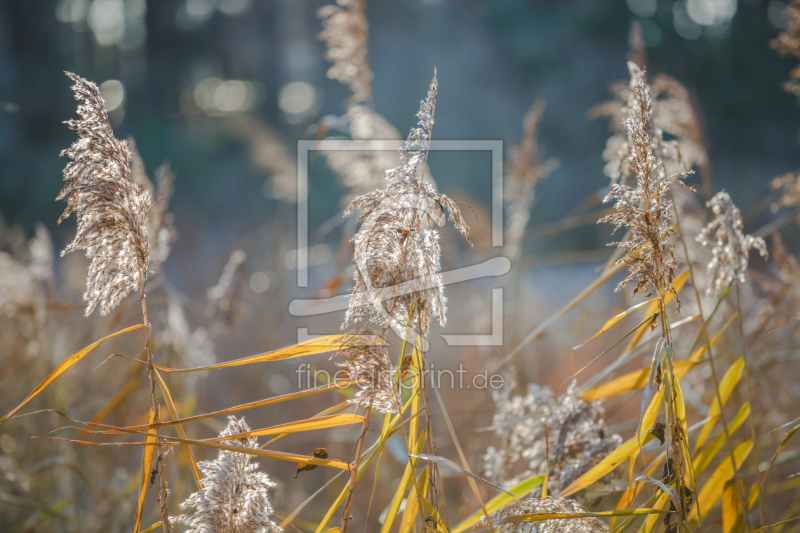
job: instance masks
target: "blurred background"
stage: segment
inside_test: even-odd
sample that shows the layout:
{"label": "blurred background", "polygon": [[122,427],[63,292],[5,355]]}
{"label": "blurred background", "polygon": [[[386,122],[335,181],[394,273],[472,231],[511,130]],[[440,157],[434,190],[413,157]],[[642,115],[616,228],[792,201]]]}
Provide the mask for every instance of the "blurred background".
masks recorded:
{"label": "blurred background", "polygon": [[[317,335],[338,332],[342,313],[300,319],[286,312],[293,298],[343,294],[350,285],[348,239],[353,229],[340,216],[353,193],[318,156],[309,160],[310,287],[297,289],[296,141],[324,137],[340,128],[350,90],[329,76],[317,11],[326,2],[295,0],[6,0],[0,4],[0,205],[8,248],[33,237],[39,222],[51,233],[55,250],[63,249],[75,233],[74,219],[55,224],[65,205],[56,201],[66,160],[58,155],[77,138],[62,122],[77,115],[65,69],[98,83],[118,138],[134,137],[149,174],[167,160],[176,178],[167,221],[174,230],[172,251],[155,281],[170,297],[152,303],[169,320],[171,297],[184,307],[183,323],[200,346],[207,335],[206,361],[231,359],[297,343],[297,326]],[[768,42],[789,25],[784,3],[778,0],[587,0],[533,1],[403,0],[367,3],[374,108],[405,137],[436,67],[440,86],[434,139],[502,140],[506,149],[520,142],[524,114],[537,99],[547,102],[539,133],[539,146],[560,164],[538,187],[521,256],[511,267],[519,289],[507,294],[506,347],[587,285],[611,253],[609,227],[589,224],[567,231],[551,232],[555,223],[607,189],[603,157],[609,122],[586,115],[592,107],[610,98],[610,83],[627,79],[628,36],[632,21],[640,24],[649,73],[673,75],[689,89],[702,119],[711,165],[712,190],[726,189],[744,213],[766,195],[771,178],[800,167],[797,145],[800,108],[782,86],[795,62],[777,55]],[[472,207],[462,208],[476,238],[473,250],[449,227],[443,231],[443,269],[465,266],[499,255],[490,242],[491,159],[487,153],[433,153],[428,163],[440,191]],[[203,412],[300,388],[295,381],[296,363],[285,362],[262,373],[228,370],[202,380],[192,402]],[[522,376],[562,391],[571,371],[557,335],[572,337],[575,326],[561,325],[548,340],[525,348]],[[448,292],[451,302],[447,333],[490,332],[490,279]],[[87,263],[75,254],[55,263],[54,299],[68,324],[83,321],[81,295]],[[294,465],[269,462],[266,469],[279,481],[278,509],[285,515],[331,476],[320,468],[291,484]],[[474,426],[492,424],[491,392],[450,391],[453,420]],[[46,369],[106,331],[97,317],[86,335],[53,337],[51,346],[37,348]],[[453,367],[460,361],[482,370],[508,350],[446,348],[439,338],[437,363]],[[119,375],[119,383],[90,391],[71,387],[86,403],[50,398],[84,413],[97,411],[128,377]],[[316,413],[322,408],[309,401],[290,412],[248,412],[250,426],[260,427]],[[119,462],[110,474],[124,481],[137,475],[137,454],[90,451]],[[27,436],[16,430],[0,439],[3,454],[26,463]],[[324,437],[334,455],[345,458],[357,436],[345,430]],[[65,443],[38,444],[43,458],[54,453],[87,458],[87,451]],[[405,452],[401,441],[386,476],[400,475]],[[316,436],[304,435],[295,440],[302,454],[313,450]],[[622,305],[610,284],[596,300]],[[120,322],[136,320],[131,296]],[[233,278],[238,302],[222,299]],[[478,438],[468,445],[475,458],[486,445]],[[796,231],[784,236],[790,251],[797,248]],[[377,514],[389,503],[379,496],[372,511]],[[603,322],[590,312],[584,329]],[[544,361],[541,353],[556,353],[560,362]],[[222,428],[210,422],[202,437]],[[773,215],[767,210],[759,215],[760,226]],[[15,509],[9,523],[25,523]],[[189,493],[186,485],[174,487],[177,496]],[[142,393],[131,409],[148,404]],[[334,368],[324,356],[314,364]],[[465,509],[474,505],[465,492]]]}

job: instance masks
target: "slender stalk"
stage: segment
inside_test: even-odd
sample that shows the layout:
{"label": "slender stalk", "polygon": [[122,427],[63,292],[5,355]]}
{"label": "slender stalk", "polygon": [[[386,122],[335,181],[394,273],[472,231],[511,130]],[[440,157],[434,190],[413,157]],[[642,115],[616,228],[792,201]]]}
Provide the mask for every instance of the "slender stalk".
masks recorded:
{"label": "slender stalk", "polygon": [[[160,437],[160,428],[155,426],[158,455],[156,466],[159,475],[161,492],[159,499],[161,504],[162,526],[165,533],[170,533],[170,525],[168,509],[168,494],[166,476],[166,458],[163,452],[162,441]],[[156,395],[156,382],[150,345],[151,331],[147,313],[146,299],[143,285],[140,285],[141,295],[141,301],[143,317],[143,325],[145,330],[146,338],[145,348],[147,357],[151,388],[151,397],[152,407],[154,414],[154,420],[157,424],[160,420],[159,405]]]}
{"label": "slender stalk", "polygon": [[[750,417],[750,425],[756,469],[757,474],[761,462],[757,440],[757,433],[755,425],[755,404],[753,400],[750,376],[751,370],[747,355],[744,332],[742,313],[740,297],[740,287],[738,282],[736,282],[737,310],[739,317],[739,331],[742,348],[743,359],[745,363],[745,377],[748,400],[753,411]],[[765,522],[763,499],[763,493],[758,497],[759,505],[759,525],[763,526]]]}
{"label": "slender stalk", "polygon": [[341,521],[341,533],[346,533],[348,524],[350,519],[350,512],[354,491],[356,486],[358,470],[360,464],[361,456],[366,435],[369,424],[370,415],[372,406],[371,403],[366,408],[362,425],[362,432],[358,442],[356,454],[353,467],[351,471],[351,476],[348,491],[348,495]]}
{"label": "slender stalk", "polygon": [[690,258],[681,227],[679,211],[676,206],[673,210],[676,216],[676,220],[678,227],[678,231],[686,259],[687,264],[692,282],[693,291],[697,301],[700,321],[709,361],[715,388],[716,397],[720,407],[720,419],[721,419],[731,462],[734,473],[734,482],[741,507],[744,521],[747,532],[751,529],[747,511],[746,500],[744,496],[738,469],[735,463],[734,450],[731,440],[726,416],[724,412],[723,404],[720,392],[719,380],[716,372],[712,349],[703,310],[701,297],[694,276],[692,263]]}

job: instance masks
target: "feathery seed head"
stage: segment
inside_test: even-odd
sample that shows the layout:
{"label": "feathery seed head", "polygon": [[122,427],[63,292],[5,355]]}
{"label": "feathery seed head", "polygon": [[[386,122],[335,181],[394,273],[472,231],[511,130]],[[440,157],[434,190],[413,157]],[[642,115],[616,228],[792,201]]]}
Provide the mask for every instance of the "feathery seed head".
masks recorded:
{"label": "feathery seed head", "polygon": [[64,170],[66,183],[56,200],[67,200],[67,206],[58,223],[75,211],[78,219],[77,235],[61,254],[80,249],[84,250],[91,261],[84,300],[88,302],[86,313],[87,317],[99,304],[102,315],[108,314],[132,289],[143,291],[150,260],[146,227],[148,212],[152,204],[151,192],[141,189],[131,178],[131,158],[126,142],[117,140],[109,123],[103,100],[96,85],[72,73],[66,73],[74,82],[72,89],[76,99],[85,102],[77,108],[82,120],[68,120],[67,125],[78,133],[79,139],[60,154],[71,159]]}
{"label": "feathery seed head", "polygon": [[538,146],[539,125],[544,109],[544,102],[536,102],[529,110],[523,120],[524,136],[519,146],[511,152],[510,172],[507,178],[508,220],[506,233],[508,254],[512,259],[519,255],[520,247],[530,215],[531,208],[533,203],[536,184],[547,177],[559,164],[553,159],[542,162],[543,152]]}
{"label": "feathery seed head", "polygon": [[[258,463],[251,463],[252,455],[225,450],[220,450],[216,460],[199,462],[198,466],[203,476],[202,480],[203,488],[193,494],[181,504],[181,508],[189,513],[172,518],[174,522],[188,526],[187,533],[279,533],[283,530],[270,519],[273,510],[267,491],[275,485],[267,474],[258,471]],[[219,436],[224,437],[246,433],[251,430],[244,420],[230,415],[228,425]],[[256,436],[247,438],[222,441],[223,444],[254,449],[259,448]]]}
{"label": "feathery seed head", "polygon": [[326,45],[325,59],[332,63],[327,73],[328,77],[348,86],[353,91],[352,104],[371,100],[371,83],[373,76],[368,64],[368,25],[363,0],[337,0],[338,5],[329,5],[322,7],[317,14],[322,20],[323,30],[318,36]]}
{"label": "feathery seed head", "polygon": [[445,321],[446,304],[440,273],[440,251],[437,231],[433,228],[434,224],[441,226],[445,224],[445,211],[460,232],[469,240],[469,230],[456,203],[445,195],[439,193],[417,173],[421,164],[424,170],[434,119],[437,85],[435,73],[425,100],[422,101],[419,114],[419,127],[412,129],[401,152],[401,165],[386,172],[386,177],[391,183],[383,190],[378,190],[356,197],[345,211],[345,216],[357,208],[363,210],[359,218],[363,225],[353,239],[354,244],[355,282],[343,329],[357,322],[373,323],[385,328],[392,327],[397,331],[405,330],[406,319],[411,316],[411,327],[418,326],[421,333],[427,336],[432,318],[438,318],[443,325]]}
{"label": "feathery seed head", "polygon": [[[507,523],[494,530],[500,533],[607,533],[609,529],[605,523],[593,517],[588,518],[556,519],[533,522]],[[506,519],[516,516],[529,514],[560,513],[584,513],[588,512],[584,507],[574,500],[552,497],[546,498],[530,498],[512,503],[496,511],[489,516],[492,523],[496,524]],[[475,527],[488,526],[485,515]]]}
{"label": "feathery seed head", "polygon": [[662,295],[668,291],[674,279],[679,261],[674,254],[674,245],[669,242],[669,237],[676,233],[671,224],[672,201],[668,197],[671,185],[676,183],[684,186],[681,180],[692,173],[691,171],[673,175],[667,175],[662,161],[654,147],[649,128],[652,113],[650,90],[643,72],[642,79],[636,85],[634,92],[634,103],[625,122],[630,153],[628,163],[632,172],[636,177],[636,187],[615,183],[603,202],[615,201],[615,212],[598,221],[613,223],[615,231],[625,226],[632,234],[628,241],[612,243],[625,251],[625,256],[617,262],[628,264],[629,274],[618,286],[617,290],[625,289],[632,280],[637,284],[634,294],[642,290],[647,296]]}
{"label": "feathery seed head", "polygon": [[711,245],[712,259],[709,263],[707,268],[712,277],[711,284],[707,289],[707,293],[717,295],[733,280],[744,283],[745,275],[748,265],[750,249],[755,248],[763,258],[767,256],[766,244],[762,238],[743,234],[743,224],[740,211],[733,203],[727,192],[721,191],[705,204],[713,210],[715,218],[697,234],[696,240],[704,246]]}
{"label": "feathery seed head", "polygon": [[493,392],[495,407],[493,425],[501,443],[499,448],[489,447],[483,457],[485,474],[499,484],[509,487],[528,477],[545,472],[548,466],[550,470],[548,485],[552,494],[556,494],[588,471],[622,443],[619,435],[606,435],[601,402],[587,402],[579,398],[576,383],[572,383],[564,395],[555,400],[551,389],[530,383],[524,396],[510,393],[516,386],[512,378],[503,389]]}

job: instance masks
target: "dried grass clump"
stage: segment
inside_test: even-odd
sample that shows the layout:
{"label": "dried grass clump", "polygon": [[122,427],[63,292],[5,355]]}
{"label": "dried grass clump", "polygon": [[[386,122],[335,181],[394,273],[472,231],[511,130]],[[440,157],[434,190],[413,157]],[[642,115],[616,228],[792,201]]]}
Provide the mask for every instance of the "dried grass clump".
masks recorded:
{"label": "dried grass clump", "polygon": [[[215,460],[198,462],[198,466],[203,476],[201,482],[204,488],[192,494],[180,507],[189,513],[172,518],[174,523],[188,526],[187,533],[279,533],[283,530],[269,518],[273,515],[273,509],[268,494],[269,489],[275,486],[267,474],[258,471],[258,464],[251,463],[252,455],[224,450],[220,450]],[[250,428],[243,420],[229,415],[229,422],[218,437],[225,437],[249,432]],[[253,449],[258,449],[257,437],[221,441],[223,444]]]}
{"label": "dried grass clump", "polygon": [[76,99],[85,102],[77,108],[82,120],[68,120],[67,125],[78,133],[79,139],[68,149],[60,153],[71,158],[64,171],[66,183],[56,200],[66,199],[68,204],[58,223],[75,211],[78,221],[78,229],[74,240],[63,250],[62,255],[78,249],[84,250],[91,261],[84,299],[88,303],[85,315],[90,315],[98,304],[103,315],[111,311],[132,290],[143,292],[150,260],[147,231],[148,212],[152,204],[152,195],[131,180],[131,158],[126,142],[117,140],[109,123],[103,100],[96,85],[72,73],[66,73],[74,82],[72,89]]}
{"label": "dried grass clump", "polygon": [[[506,523],[495,529],[498,533],[606,533],[610,530],[606,524],[594,517],[581,518],[555,519],[532,522]],[[551,514],[558,513],[567,514],[588,512],[584,507],[574,500],[551,497],[546,498],[530,498],[510,504],[490,514],[489,518],[492,524],[497,524],[515,516],[533,514]],[[485,515],[476,526],[489,526]]]}
{"label": "dried grass clump", "polygon": [[354,238],[355,283],[343,328],[359,322],[376,324],[385,329],[391,327],[398,331],[404,331],[407,318],[411,317],[410,327],[418,329],[423,335],[427,335],[432,318],[438,318],[443,326],[446,321],[446,300],[441,282],[439,236],[432,224],[444,225],[446,211],[454,225],[469,241],[469,230],[456,203],[445,195],[439,193],[417,173],[420,166],[424,167],[434,120],[437,83],[435,73],[427,97],[422,103],[418,115],[419,127],[412,130],[401,153],[402,166],[386,171],[386,179],[393,182],[385,190],[378,190],[356,197],[347,209],[345,215],[358,208],[363,211],[358,220],[363,223]]}
{"label": "dried grass clump", "polygon": [[615,201],[615,212],[599,220],[613,224],[615,231],[623,227],[627,228],[631,235],[629,240],[613,243],[624,251],[625,256],[616,263],[628,263],[629,274],[617,287],[617,291],[625,288],[632,282],[636,282],[635,294],[641,290],[648,296],[663,296],[674,280],[679,262],[674,253],[674,246],[668,239],[676,233],[671,223],[673,203],[669,198],[671,184],[683,184],[681,180],[692,172],[667,175],[663,162],[654,148],[649,128],[652,113],[650,89],[642,72],[642,79],[634,85],[634,103],[625,122],[630,150],[628,164],[636,179],[636,188],[615,182],[603,202]]}
{"label": "dried grass clump", "polygon": [[500,448],[489,447],[483,457],[485,475],[506,487],[510,487],[531,476],[544,473],[549,466],[548,488],[551,493],[555,494],[588,471],[623,442],[619,435],[606,436],[602,402],[586,402],[580,398],[574,381],[565,393],[556,400],[551,389],[530,383],[525,395],[512,395],[516,383],[510,379],[502,390],[492,392],[495,402],[494,429],[501,442]]}
{"label": "dried grass clump", "polygon": [[717,295],[733,280],[744,283],[749,260],[749,250],[755,248],[763,258],[767,256],[766,244],[762,238],[749,235],[745,236],[742,231],[743,225],[741,214],[739,210],[733,203],[729,195],[725,191],[721,191],[705,204],[713,210],[715,217],[697,236],[696,240],[704,246],[710,245],[713,257],[707,268],[712,277],[711,282],[707,289],[707,293]]}

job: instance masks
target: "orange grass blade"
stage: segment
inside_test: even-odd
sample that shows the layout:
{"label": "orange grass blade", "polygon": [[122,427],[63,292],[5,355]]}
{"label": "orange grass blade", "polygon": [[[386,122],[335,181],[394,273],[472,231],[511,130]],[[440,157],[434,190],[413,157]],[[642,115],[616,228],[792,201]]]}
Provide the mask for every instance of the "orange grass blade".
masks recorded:
{"label": "orange grass blade", "polygon": [[[173,421],[179,419],[178,414],[169,390],[165,382],[158,371],[154,370],[157,379],[163,395],[165,399]],[[199,489],[204,488],[201,481],[202,477],[190,446],[182,446],[183,451],[185,452],[194,476],[196,482]],[[181,424],[176,424],[176,429],[180,438],[186,439],[187,436]]]}
{"label": "orange grass blade", "polygon": [[[144,508],[144,504],[149,481],[152,464],[153,455],[155,451],[156,434],[154,430],[148,431],[143,452],[142,467],[140,479],[138,500],[135,518],[134,533],[139,533]],[[151,407],[148,418],[151,425],[154,421],[155,413]]]}
{"label": "orange grass blade", "polygon": [[211,439],[205,439],[205,442],[217,442],[254,437],[292,433],[337,427],[352,424],[363,424],[364,416],[353,414],[339,414],[335,415],[307,419],[288,423],[252,431],[245,433]]}
{"label": "orange grass blade", "polygon": [[313,339],[288,347],[264,353],[204,367],[185,369],[177,369],[153,365],[156,369],[166,372],[194,372],[227,368],[263,362],[283,360],[334,351],[349,347],[373,345],[384,345],[385,343],[381,337],[373,335],[330,335],[324,337]]}
{"label": "orange grass blade", "polygon": [[0,426],[4,423],[30,402],[56,379],[76,364],[85,356],[100,344],[109,339],[121,334],[129,332],[144,327],[140,324],[122,330],[107,336],[99,340],[80,351],[74,354],[59,364],[57,368],[43,381],[13,410],[0,420]]}

